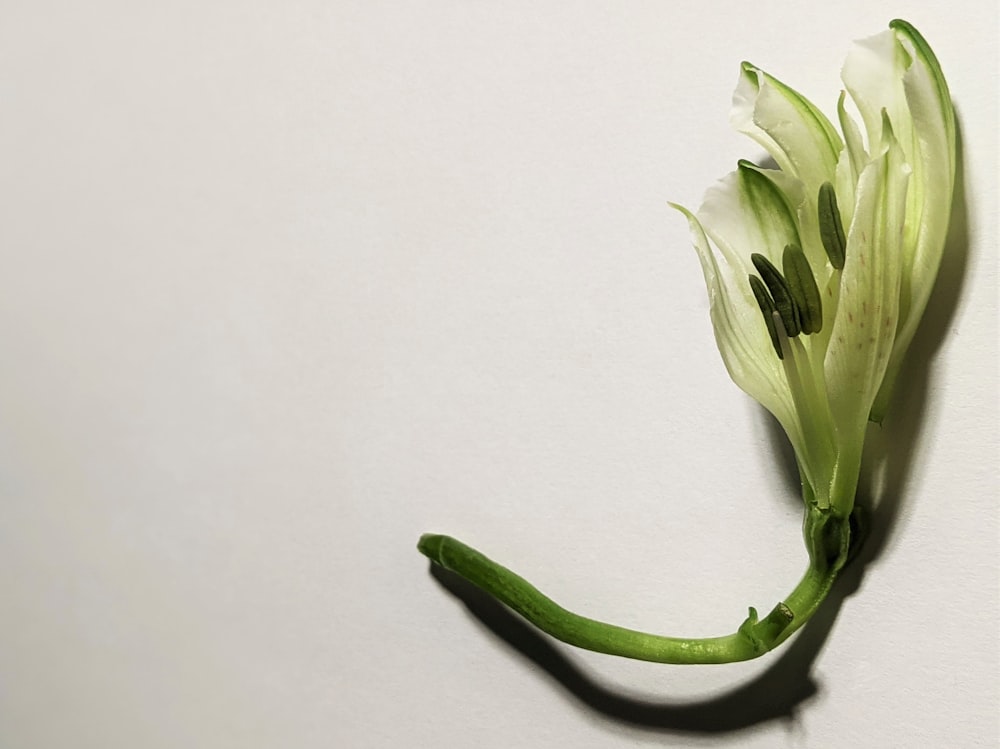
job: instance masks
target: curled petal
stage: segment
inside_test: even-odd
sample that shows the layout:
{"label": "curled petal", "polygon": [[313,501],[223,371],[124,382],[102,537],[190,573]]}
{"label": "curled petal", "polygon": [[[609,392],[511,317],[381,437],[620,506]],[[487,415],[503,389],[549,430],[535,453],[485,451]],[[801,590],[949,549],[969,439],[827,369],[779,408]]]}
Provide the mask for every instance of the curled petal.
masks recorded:
{"label": "curled petal", "polygon": [[903,258],[900,319],[895,344],[884,383],[872,411],[872,420],[881,421],[890,398],[893,384],[925,308],[942,259],[950,217],[956,166],[956,128],[954,111],[948,87],[934,53],[915,29],[905,22],[897,20],[890,25],[911,62],[901,80],[910,117],[912,138],[907,158],[913,169],[905,221],[907,234]]}
{"label": "curled petal", "polygon": [[831,123],[812,103],[792,89],[749,63],[743,62],[740,79],[734,95],[730,121],[734,128],[752,138],[767,150],[782,170],[800,179],[809,193],[814,193],[822,183],[833,180],[843,143]]}
{"label": "curled petal", "polygon": [[872,154],[877,153],[882,139],[883,110],[887,115],[896,138],[903,148],[905,153],[909,153],[909,145],[912,141],[912,130],[903,85],[903,76],[910,59],[890,29],[869,38],[855,42],[842,68],[841,77],[862,118],[867,136],[868,147]]}

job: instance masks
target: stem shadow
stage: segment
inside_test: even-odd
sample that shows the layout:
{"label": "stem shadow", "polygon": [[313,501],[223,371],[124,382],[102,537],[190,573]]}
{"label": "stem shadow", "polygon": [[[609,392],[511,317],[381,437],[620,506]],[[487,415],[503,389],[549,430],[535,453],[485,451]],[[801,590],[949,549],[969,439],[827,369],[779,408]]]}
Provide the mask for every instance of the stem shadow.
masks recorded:
{"label": "stem shadow", "polygon": [[792,718],[798,706],[817,693],[818,689],[810,674],[812,664],[831,630],[839,609],[839,601],[826,600],[807,626],[793,638],[770,667],[756,678],[725,694],[702,701],[687,703],[641,699],[621,694],[602,684],[573,661],[564,646],[541,632],[465,579],[436,565],[431,565],[431,575],[449,592],[461,601],[475,620],[520,656],[537,667],[581,705],[618,723],[646,730],[685,733],[719,733],[735,731],[778,718]]}
{"label": "stem shadow", "polygon": [[[958,308],[967,267],[968,245],[968,215],[965,192],[961,131],[958,127],[956,186],[945,255],[928,307],[908,354],[906,376],[899,379],[889,416],[883,425],[870,427],[866,448],[866,461],[857,501],[871,512],[869,537],[858,555],[843,572],[811,621],[776,654],[773,662],[762,674],[722,695],[691,703],[639,699],[621,694],[604,685],[575,663],[562,645],[541,632],[465,579],[431,563],[431,577],[463,603],[472,617],[519,656],[538,667],[580,705],[621,724],[657,732],[717,734],[736,731],[777,719],[793,720],[797,709],[821,691],[811,672],[845,600],[861,587],[866,572],[888,548],[903,505],[927,407],[927,397],[933,377],[933,361]],[[798,485],[796,462],[781,428],[772,420],[768,431],[791,488]]]}

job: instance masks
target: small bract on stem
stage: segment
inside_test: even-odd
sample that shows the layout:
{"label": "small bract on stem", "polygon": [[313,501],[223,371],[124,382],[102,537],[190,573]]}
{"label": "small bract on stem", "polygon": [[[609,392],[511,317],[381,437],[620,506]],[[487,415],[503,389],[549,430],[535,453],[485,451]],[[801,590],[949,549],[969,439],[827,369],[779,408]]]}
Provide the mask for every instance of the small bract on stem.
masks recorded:
{"label": "small bract on stem", "polygon": [[[855,44],[841,72],[845,87],[836,105],[839,131],[811,101],[752,64],[742,63],[730,122],[766,149],[779,168],[767,169],[745,161],[708,192],[698,213],[674,205],[687,218],[708,291],[715,338],[725,365],[734,382],[771,412],[784,429],[794,449],[801,479],[809,566],[798,585],[761,620],[754,608],[732,634],[706,638],[679,638],[643,633],[590,619],[565,610],[514,573],[450,536],[423,535],[417,548],[432,561],[468,579],[553,636],[583,648],[633,658],[670,663],[719,663],[751,659],[775,648],[811,618],[862,538],[863,518],[854,504],[867,424],[883,418],[904,357],[926,305],[943,253],[955,176],[955,121],[949,91],[937,60],[922,36],[907,21],[895,20],[887,31]],[[857,124],[845,107],[848,95],[862,118]]]}

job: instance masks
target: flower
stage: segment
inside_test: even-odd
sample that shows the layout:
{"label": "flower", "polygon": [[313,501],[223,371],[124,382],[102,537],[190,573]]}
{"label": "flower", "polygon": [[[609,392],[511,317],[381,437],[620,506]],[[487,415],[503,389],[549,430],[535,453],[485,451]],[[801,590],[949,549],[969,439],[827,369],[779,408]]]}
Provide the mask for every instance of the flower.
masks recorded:
{"label": "flower", "polygon": [[[807,502],[844,518],[852,509],[867,421],[882,418],[903,359],[925,307],[942,258],[955,178],[955,121],[950,95],[935,55],[920,34],[907,22],[895,19],[886,32],[856,43],[841,72],[845,87],[836,106],[840,131],[807,99],[753,65],[744,62],[733,101],[732,124],[767,150],[779,169],[762,168],[746,161],[709,191],[696,215],[676,205],[687,216],[706,282],[717,344],[732,380],[778,418],[795,449]],[[847,95],[860,115],[860,127],[847,111]]]}

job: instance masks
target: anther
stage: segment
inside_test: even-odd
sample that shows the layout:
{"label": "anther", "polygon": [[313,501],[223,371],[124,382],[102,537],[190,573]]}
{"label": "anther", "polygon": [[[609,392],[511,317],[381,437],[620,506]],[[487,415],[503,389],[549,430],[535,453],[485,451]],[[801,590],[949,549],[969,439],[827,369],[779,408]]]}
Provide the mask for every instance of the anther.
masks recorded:
{"label": "anther", "polygon": [[774,302],[775,307],[781,318],[786,332],[789,337],[796,337],[801,331],[801,326],[798,309],[787,283],[780,273],[765,256],[758,253],[751,254],[751,260],[760,275]]}
{"label": "anther", "polygon": [[767,289],[761,279],[752,274],[748,276],[750,285],[757,303],[761,310],[771,342],[779,359],[783,359],[783,353],[779,333],[773,316],[777,311],[774,303]]}
{"label": "anther", "polygon": [[838,207],[836,195],[833,185],[829,182],[825,182],[820,187],[818,197],[818,216],[821,241],[833,267],[839,270],[843,269],[845,263],[846,249],[846,240],[841,215]]}
{"label": "anther", "polygon": [[802,333],[811,334],[819,332],[822,327],[822,310],[821,299],[816,282],[807,258],[801,248],[793,244],[785,246],[782,262],[784,277],[799,313]]}

